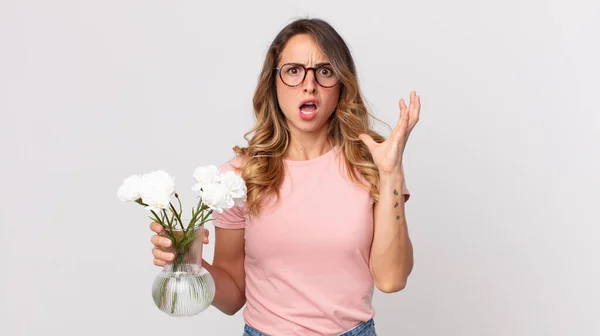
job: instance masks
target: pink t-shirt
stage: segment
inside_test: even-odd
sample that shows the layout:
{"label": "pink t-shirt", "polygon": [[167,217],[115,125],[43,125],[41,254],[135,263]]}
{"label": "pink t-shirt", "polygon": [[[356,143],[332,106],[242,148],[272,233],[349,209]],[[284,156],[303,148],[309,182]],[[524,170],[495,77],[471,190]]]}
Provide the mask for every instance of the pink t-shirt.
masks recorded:
{"label": "pink t-shirt", "polygon": [[[335,147],[322,156],[306,161],[285,161],[285,177],[281,189],[281,197],[276,206],[263,208],[259,217],[251,216],[242,208],[235,207],[222,213],[213,212],[213,223],[216,227],[232,229],[245,229],[245,242],[246,306],[243,313],[246,323],[264,333],[272,335],[335,335],[351,329],[362,321],[366,321],[374,316],[372,301],[374,285],[369,266],[369,255],[373,234],[373,200],[368,191],[355,183],[339,171],[339,148]],[[220,167],[223,172],[233,169],[231,163],[239,167],[241,159],[237,157]],[[402,194],[409,195],[408,191],[404,185]]]}

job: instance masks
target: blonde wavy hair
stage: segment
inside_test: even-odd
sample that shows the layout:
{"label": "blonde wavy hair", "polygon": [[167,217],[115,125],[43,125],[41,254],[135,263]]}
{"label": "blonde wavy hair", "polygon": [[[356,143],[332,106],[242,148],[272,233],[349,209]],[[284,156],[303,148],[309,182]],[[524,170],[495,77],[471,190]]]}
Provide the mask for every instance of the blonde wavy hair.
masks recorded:
{"label": "blonde wavy hair", "polygon": [[[355,169],[347,169],[351,181],[360,184],[369,190],[376,203],[379,199],[379,174],[368,149],[357,136],[362,133],[368,134],[378,143],[386,139],[371,128],[372,120],[378,120],[367,110],[358,83],[354,61],[348,47],[342,38],[331,25],[320,19],[299,19],[287,25],[275,38],[269,47],[253,98],[253,103],[256,123],[244,136],[248,143],[247,147],[234,146],[233,150],[242,160],[242,165],[237,167],[248,187],[246,207],[250,214],[258,215],[262,206],[269,196],[274,195],[279,199],[279,190],[284,178],[284,156],[290,144],[290,130],[279,106],[276,91],[276,73],[275,69],[288,40],[297,34],[309,34],[329,59],[334,70],[340,77],[341,90],[338,104],[329,121],[328,136],[331,144],[339,146],[346,165]],[[357,174],[361,174],[368,184],[363,182]]]}

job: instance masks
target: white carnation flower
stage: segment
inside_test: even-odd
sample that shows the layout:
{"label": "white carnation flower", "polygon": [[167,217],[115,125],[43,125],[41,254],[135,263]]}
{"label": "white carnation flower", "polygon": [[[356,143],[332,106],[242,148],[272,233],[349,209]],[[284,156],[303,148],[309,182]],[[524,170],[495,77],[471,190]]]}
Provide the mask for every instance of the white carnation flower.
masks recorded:
{"label": "white carnation flower", "polygon": [[211,183],[203,186],[202,191],[200,191],[200,195],[202,198],[202,202],[211,209],[218,211],[220,213],[222,213],[224,209],[229,209],[235,205],[234,201],[229,191],[223,184],[219,183]]}
{"label": "white carnation flower", "polygon": [[221,175],[221,183],[226,187],[234,201],[237,206],[242,205],[246,198],[247,188],[244,180],[238,175],[233,171],[229,171]]}
{"label": "white carnation flower", "polygon": [[124,180],[122,185],[119,188],[117,194],[121,201],[126,202],[132,202],[137,200],[141,197],[142,183],[142,179],[140,175],[132,175]]}
{"label": "white carnation flower", "polygon": [[193,177],[198,183],[193,186],[192,189],[194,191],[200,191],[204,185],[218,182],[219,180],[218,168],[213,165],[204,166],[198,167],[194,170]]}
{"label": "white carnation flower", "polygon": [[161,209],[168,209],[171,197],[175,192],[174,178],[170,177],[166,172],[159,170],[142,176],[142,181],[143,187],[141,192],[141,196],[143,203],[147,204],[146,210],[150,210],[158,211]]}

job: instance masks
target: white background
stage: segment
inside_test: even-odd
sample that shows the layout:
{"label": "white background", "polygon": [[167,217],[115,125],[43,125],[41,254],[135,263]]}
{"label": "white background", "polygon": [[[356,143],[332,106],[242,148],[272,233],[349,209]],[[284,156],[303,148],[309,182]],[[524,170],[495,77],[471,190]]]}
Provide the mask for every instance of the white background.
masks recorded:
{"label": "white background", "polygon": [[[375,295],[376,321],[379,335],[599,335],[599,221],[600,119],[596,101],[599,89],[600,7],[595,1],[479,1],[475,0],[250,2],[186,1],[0,1],[0,253],[0,335],[162,335],[178,333],[193,335],[242,335],[242,313],[230,318],[212,307],[194,318],[172,319],[158,310],[150,297],[151,284],[159,269],[152,264],[149,221],[141,207],[119,201],[115,192],[125,177],[162,168],[175,177],[179,191],[188,206],[195,199],[191,191],[193,169],[198,165],[219,164],[232,157],[231,146],[244,143],[242,136],[253,124],[251,98],[267,47],[279,30],[294,18],[310,16],[328,20],[345,38],[355,58],[363,91],[377,117],[393,125],[398,115],[397,101],[415,88],[422,99],[422,119],[409,140],[404,166],[412,198],[407,204],[407,216],[415,250],[415,267],[404,292]],[[212,261],[212,245],[207,246],[205,257]]]}

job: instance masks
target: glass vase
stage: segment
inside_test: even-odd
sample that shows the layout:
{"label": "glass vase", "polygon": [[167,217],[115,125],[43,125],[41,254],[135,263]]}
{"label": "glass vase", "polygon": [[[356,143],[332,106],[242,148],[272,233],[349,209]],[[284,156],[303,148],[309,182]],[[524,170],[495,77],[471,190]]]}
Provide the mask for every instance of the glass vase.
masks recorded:
{"label": "glass vase", "polygon": [[152,296],[157,307],[162,311],[171,316],[192,316],[200,313],[210,306],[215,294],[215,284],[211,275],[202,265],[203,238],[205,228],[201,226],[197,228],[192,228],[188,230],[166,228],[161,235],[171,239],[173,249],[175,253],[175,259],[164,266],[155,279],[152,288]]}

